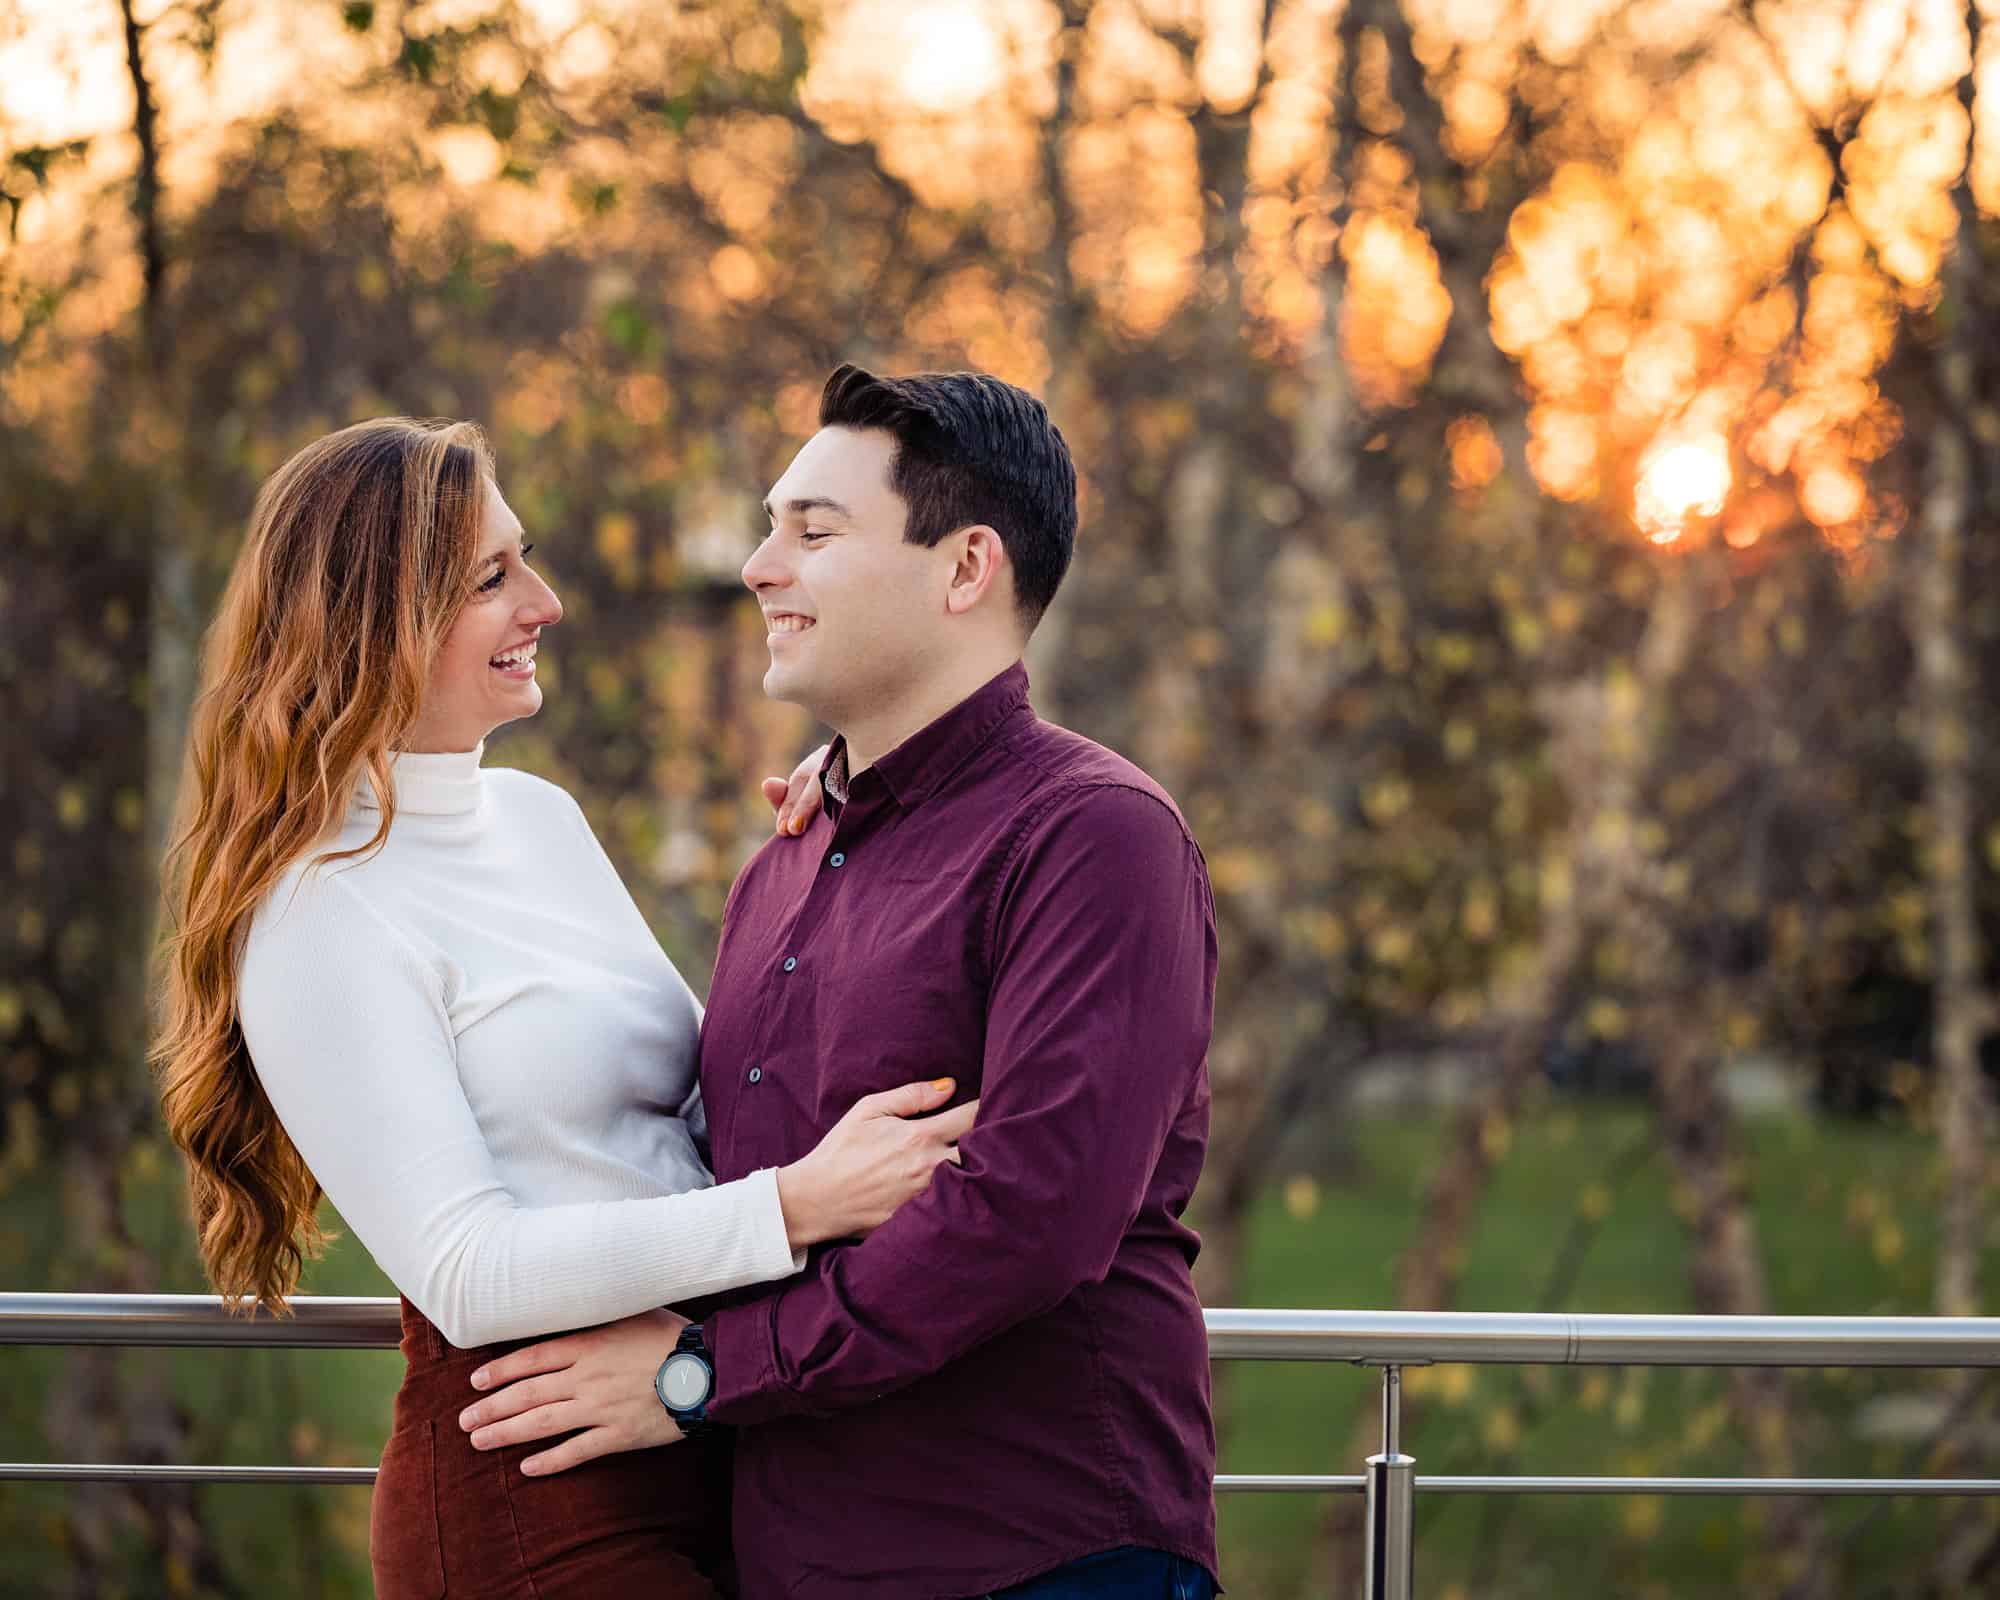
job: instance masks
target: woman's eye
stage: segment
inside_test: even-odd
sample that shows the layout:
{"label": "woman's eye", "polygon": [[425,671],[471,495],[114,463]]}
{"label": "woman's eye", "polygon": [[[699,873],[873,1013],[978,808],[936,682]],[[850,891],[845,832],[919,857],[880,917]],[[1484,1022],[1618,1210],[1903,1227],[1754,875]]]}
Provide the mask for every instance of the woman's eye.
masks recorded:
{"label": "woman's eye", "polygon": [[503,568],[498,570],[489,578],[478,585],[477,592],[490,592],[501,586],[505,576],[505,570]]}

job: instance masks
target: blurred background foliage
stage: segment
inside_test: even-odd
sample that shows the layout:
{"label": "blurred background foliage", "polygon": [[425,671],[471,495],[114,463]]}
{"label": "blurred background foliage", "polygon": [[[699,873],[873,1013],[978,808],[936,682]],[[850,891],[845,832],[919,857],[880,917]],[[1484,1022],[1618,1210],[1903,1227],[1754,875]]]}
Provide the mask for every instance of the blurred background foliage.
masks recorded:
{"label": "blurred background foliage", "polygon": [[[1179,797],[1211,861],[1225,940],[1201,1271],[1209,1303],[1613,1310],[1973,1312],[1993,1305],[1992,1153],[2000,464],[2000,154],[1983,2],[1880,0],[29,0],[0,15],[0,796],[0,1267],[21,1289],[201,1289],[142,1061],[155,881],[202,629],[260,478],[314,434],[375,413],[476,417],[569,610],[543,662],[548,706],[493,752],[573,789],[674,959],[704,989],[724,890],[764,826],[753,780],[788,768],[817,732],[761,696],[757,619],[734,576],[831,365],[984,367],[1046,396],[1084,471],[1079,560],[1030,655],[1040,709],[1136,757]],[[2000,1459],[1994,1384],[1927,1375],[1438,1371],[1413,1375],[1409,1441],[1425,1471],[1993,1472]],[[1418,1521],[1424,1587],[1435,1594],[1967,1594],[2000,1584],[2000,1517],[1979,1503],[1434,1500]],[[385,1430],[393,1357],[9,1352],[0,1448],[15,1459],[370,1461]],[[0,1487],[8,1594],[364,1594],[362,1492]],[[1361,1374],[1273,1368],[1218,1374],[1226,1471],[1354,1470],[1373,1416]],[[1355,1505],[1226,1500],[1224,1579],[1252,1600],[1352,1583]],[[351,1241],[310,1279],[321,1293],[383,1289]]]}

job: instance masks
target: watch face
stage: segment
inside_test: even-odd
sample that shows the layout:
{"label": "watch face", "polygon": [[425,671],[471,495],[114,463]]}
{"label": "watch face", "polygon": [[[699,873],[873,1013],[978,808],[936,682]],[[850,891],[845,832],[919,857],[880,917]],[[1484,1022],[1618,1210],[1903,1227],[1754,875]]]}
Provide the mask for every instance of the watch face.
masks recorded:
{"label": "watch face", "polygon": [[711,1381],[709,1367],[697,1356],[683,1352],[669,1358],[659,1377],[660,1394],[667,1405],[676,1409],[690,1409],[707,1400]]}

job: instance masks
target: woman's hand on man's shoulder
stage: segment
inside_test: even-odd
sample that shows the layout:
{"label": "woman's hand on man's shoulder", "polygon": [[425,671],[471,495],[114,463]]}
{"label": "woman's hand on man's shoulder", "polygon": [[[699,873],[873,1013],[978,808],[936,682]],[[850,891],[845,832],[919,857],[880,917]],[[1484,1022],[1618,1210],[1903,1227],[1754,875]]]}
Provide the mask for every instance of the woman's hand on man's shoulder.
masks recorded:
{"label": "woman's hand on man's shoulder", "polygon": [[794,770],[788,780],[770,776],[762,780],[761,789],[764,797],[774,810],[774,831],[779,834],[801,835],[823,805],[823,791],[818,776],[830,747],[822,745],[805,757]]}

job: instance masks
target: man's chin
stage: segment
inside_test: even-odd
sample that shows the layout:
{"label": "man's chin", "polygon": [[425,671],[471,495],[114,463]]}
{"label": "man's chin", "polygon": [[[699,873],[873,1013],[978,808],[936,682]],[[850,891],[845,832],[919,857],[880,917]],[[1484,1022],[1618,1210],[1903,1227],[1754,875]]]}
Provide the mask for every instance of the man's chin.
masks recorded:
{"label": "man's chin", "polygon": [[762,683],[763,690],[767,698],[784,703],[805,704],[804,690],[793,674],[774,663],[767,670]]}

